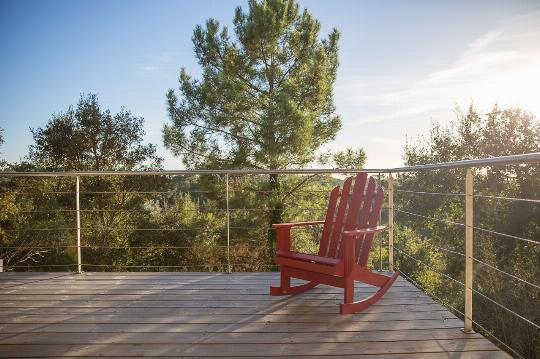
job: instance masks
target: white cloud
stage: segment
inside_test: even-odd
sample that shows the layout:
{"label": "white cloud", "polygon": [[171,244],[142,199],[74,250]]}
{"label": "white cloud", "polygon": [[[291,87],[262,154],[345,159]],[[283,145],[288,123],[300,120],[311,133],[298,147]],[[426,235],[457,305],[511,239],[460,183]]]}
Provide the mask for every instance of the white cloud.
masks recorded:
{"label": "white cloud", "polygon": [[383,145],[387,148],[396,148],[401,149],[403,146],[403,141],[399,139],[395,139],[387,137],[370,136],[370,137],[365,140],[365,141],[370,142],[376,144]]}
{"label": "white cloud", "polygon": [[164,52],[157,55],[147,55],[144,63],[138,65],[139,70],[145,73],[153,73],[163,71],[168,71],[174,68],[178,65],[176,60],[177,54],[173,52]]}
{"label": "white cloud", "polygon": [[349,146],[365,148],[368,156],[367,167],[374,168],[389,167],[402,165],[402,156],[407,137],[414,138],[418,135],[428,133],[431,123],[436,122],[444,123],[455,118],[455,105],[466,107],[472,100],[480,110],[489,110],[496,102],[503,106],[519,106],[540,118],[540,10],[506,20],[494,26],[482,36],[471,39],[470,43],[449,62],[437,70],[420,75],[418,70],[424,63],[432,68],[433,64],[429,59],[418,58],[417,68],[405,67],[401,70],[374,74],[365,74],[361,78],[349,76],[336,86],[336,102],[343,119],[343,129],[334,142],[324,147],[336,150]]}
{"label": "white cloud", "polygon": [[156,70],[156,66],[150,65],[146,64],[148,65],[140,65],[138,66],[139,70],[143,71],[144,72],[154,72]]}
{"label": "white cloud", "polygon": [[395,119],[411,119],[417,117],[429,118],[444,111],[449,112],[456,104],[467,105],[472,99],[480,108],[490,108],[496,102],[503,106],[519,106],[540,116],[540,102],[537,97],[540,92],[540,11],[513,18],[499,28],[488,32],[471,43],[449,68],[434,72],[404,90],[386,91],[373,94],[373,86],[359,87],[354,101],[361,106],[368,103],[376,115],[355,123],[377,122]]}

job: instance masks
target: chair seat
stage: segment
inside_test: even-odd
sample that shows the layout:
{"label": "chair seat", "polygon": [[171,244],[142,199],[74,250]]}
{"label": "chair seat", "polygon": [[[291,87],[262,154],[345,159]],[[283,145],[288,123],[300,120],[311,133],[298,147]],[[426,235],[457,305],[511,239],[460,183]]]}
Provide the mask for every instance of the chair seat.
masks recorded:
{"label": "chair seat", "polygon": [[275,257],[275,262],[280,265],[302,269],[333,275],[343,275],[343,261],[339,259],[308,254],[303,253],[278,250]]}
{"label": "chair seat", "polygon": [[279,250],[276,253],[276,254],[283,257],[301,260],[309,262],[333,266],[337,265],[340,261],[339,259],[308,254],[297,252],[291,252]]}

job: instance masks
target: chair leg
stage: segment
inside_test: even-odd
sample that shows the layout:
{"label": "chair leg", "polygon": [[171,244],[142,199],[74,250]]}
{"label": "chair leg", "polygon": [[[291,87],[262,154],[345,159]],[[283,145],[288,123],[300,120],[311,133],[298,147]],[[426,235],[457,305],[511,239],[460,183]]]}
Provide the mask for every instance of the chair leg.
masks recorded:
{"label": "chair leg", "polygon": [[284,290],[280,287],[276,287],[272,286],[270,288],[270,295],[275,296],[292,295],[301,293],[311,289],[318,285],[320,283],[313,282],[309,282],[307,283],[290,287],[286,290]]}
{"label": "chair leg", "polygon": [[299,285],[293,286],[291,288],[290,281],[290,276],[286,275],[282,269],[280,276],[280,287],[270,286],[270,295],[275,296],[291,295],[298,294],[313,288],[319,284],[315,282],[310,282]]}
{"label": "chair leg", "polygon": [[286,295],[286,293],[290,288],[290,276],[289,276],[284,273],[284,269],[282,267],[280,274],[280,286],[278,287],[271,286],[270,289],[270,295],[277,296],[282,295]]}
{"label": "chair leg", "polygon": [[354,300],[354,280],[351,278],[347,278],[346,280],[345,278],[344,293],[344,303],[352,303]]}
{"label": "chair leg", "polygon": [[387,277],[386,283],[380,287],[380,289],[368,298],[355,302],[346,302],[340,305],[340,314],[351,314],[362,311],[377,302],[388,290],[392,285],[399,275],[399,272],[394,272],[393,276]]}

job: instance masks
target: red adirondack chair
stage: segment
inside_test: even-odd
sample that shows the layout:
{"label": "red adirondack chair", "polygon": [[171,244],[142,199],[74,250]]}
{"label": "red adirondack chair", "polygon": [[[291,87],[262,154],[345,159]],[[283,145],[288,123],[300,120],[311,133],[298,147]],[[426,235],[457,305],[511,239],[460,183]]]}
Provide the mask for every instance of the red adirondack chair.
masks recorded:
{"label": "red adirondack chair", "polygon": [[[324,284],[344,288],[344,303],[340,304],[340,314],[348,314],[361,311],[378,301],[391,286],[400,273],[395,272],[390,276],[374,273],[366,267],[373,239],[376,233],[384,230],[385,226],[377,226],[384,195],[383,189],[377,186],[373,177],[368,177],[366,173],[359,173],[353,182],[353,176],[344,181],[342,191],[338,185],[331,191],[325,221],[318,221],[274,224],[273,228],[277,231],[277,250],[274,260],[281,268],[279,287],[270,287],[270,294],[278,296],[301,293],[314,287],[319,284]],[[323,225],[318,255],[307,254],[291,251],[291,227]],[[359,301],[354,301],[354,280],[380,287],[372,296]],[[291,286],[291,277],[309,281],[304,284]]]}

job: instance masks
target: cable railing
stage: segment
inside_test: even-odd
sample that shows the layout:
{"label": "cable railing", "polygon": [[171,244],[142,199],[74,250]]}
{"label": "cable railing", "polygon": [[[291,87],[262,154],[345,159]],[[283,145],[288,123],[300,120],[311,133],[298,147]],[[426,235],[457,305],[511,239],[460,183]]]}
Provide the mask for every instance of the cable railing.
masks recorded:
{"label": "cable railing", "polygon": [[[43,233],[42,239],[49,235],[63,235],[70,238],[76,231],[76,245],[58,246],[35,245],[13,246],[2,243],[0,249],[51,250],[76,249],[76,263],[55,264],[47,263],[42,265],[31,260],[15,265],[7,261],[3,267],[7,270],[12,270],[65,267],[72,270],[75,264],[77,271],[82,272],[85,267],[94,268],[150,269],[154,268],[187,270],[198,267],[203,269],[229,271],[239,268],[248,267],[246,269],[277,268],[274,264],[261,263],[251,267],[243,263],[236,263],[231,256],[231,250],[240,245],[243,249],[257,247],[249,238],[241,238],[244,232],[263,231],[265,237],[271,230],[269,225],[264,226],[245,219],[254,216],[263,216],[280,209],[270,205],[262,206],[253,199],[239,208],[235,207],[235,200],[246,195],[266,195],[274,191],[257,188],[245,188],[237,176],[253,176],[249,171],[229,177],[227,173],[217,175],[208,171],[194,174],[189,171],[181,171],[181,174],[167,174],[167,178],[173,178],[216,177],[220,188],[211,190],[187,188],[190,184],[184,184],[164,190],[142,190],[134,188],[127,190],[89,190],[86,177],[76,176],[76,190],[49,190],[45,192],[36,188],[31,191],[23,190],[14,190],[11,194],[29,196],[66,195],[70,197],[66,208],[25,208],[17,212],[32,218],[39,217],[46,218],[60,215],[69,220],[69,224],[43,221],[34,223],[29,219],[27,225],[14,228],[2,228],[3,233],[10,235],[23,235],[32,236],[32,232]],[[86,238],[100,236],[105,232],[109,234],[122,232],[132,234],[140,232],[155,235],[167,233],[174,237],[179,235],[190,236],[195,232],[199,235],[217,236],[218,245],[213,244],[211,250],[226,254],[225,261],[213,265],[201,264],[194,266],[165,263],[157,265],[124,263],[104,264],[97,260],[89,261],[83,259],[89,251],[108,251],[116,249],[127,251],[138,250],[197,250],[195,246],[179,244],[181,241],[172,240],[173,245],[166,246],[154,243],[116,246],[90,243]],[[181,212],[206,213],[226,220],[226,224],[204,228],[189,226],[158,224],[154,226],[127,226],[123,223],[96,223],[95,219],[99,216],[119,215],[150,216],[148,209],[140,207],[130,208],[126,206],[107,206],[108,201],[101,198],[130,197],[144,197],[143,201],[159,201],[161,207],[167,207],[167,201],[177,201],[181,196],[194,195],[219,196],[224,200],[218,201],[218,205],[208,206],[193,199],[192,208],[182,208]],[[306,216],[317,215],[324,212],[325,207],[317,206],[316,202],[299,207],[295,206],[295,211]],[[329,189],[298,188],[293,195],[305,197],[313,196],[325,198]],[[9,172],[6,177],[23,177]],[[258,238],[260,243],[264,243],[267,238]],[[140,174],[144,176],[156,176],[152,174]],[[252,180],[249,185],[258,186]],[[35,173],[29,173],[29,177],[34,177]],[[37,174],[37,177],[51,177]],[[87,177],[96,178],[100,176],[95,175]],[[103,197],[95,200],[96,196]]]}
{"label": "cable railing", "polygon": [[[473,319],[473,300],[480,306],[491,305],[522,324],[524,337],[531,335],[536,338],[540,338],[540,316],[528,308],[537,308],[537,299],[540,293],[540,283],[533,281],[538,280],[540,257],[540,240],[537,229],[529,232],[535,237],[528,237],[522,234],[508,233],[504,231],[504,225],[493,220],[489,221],[500,229],[487,228],[488,226],[475,224],[477,217],[474,211],[477,206],[480,210],[480,216],[490,212],[482,209],[482,205],[487,206],[495,213],[493,202],[487,205],[477,202],[486,200],[504,202],[508,213],[512,211],[513,203],[538,207],[530,207],[532,227],[540,225],[540,200],[536,198],[520,198],[516,196],[507,196],[481,193],[477,194],[472,191],[476,165],[466,169],[464,181],[465,192],[436,190],[430,191],[405,188],[390,189],[400,195],[397,208],[392,202],[393,211],[401,216],[398,223],[415,227],[428,225],[432,228],[438,228],[439,233],[451,233],[448,228],[466,232],[455,236],[463,238],[462,243],[465,253],[434,245],[430,236],[419,235],[417,242],[422,244],[422,248],[430,247],[445,256],[440,263],[455,263],[455,259],[446,257],[449,253],[464,258],[464,269],[459,280],[445,273],[439,268],[424,260],[421,254],[409,252],[397,244],[392,247],[400,257],[400,264],[394,264],[403,276],[420,288],[450,308],[464,319],[464,332],[473,332],[473,327],[491,338],[503,348],[518,358],[532,357],[538,349],[538,342],[532,344],[528,350],[518,350],[507,340],[502,339],[507,335],[507,331],[483,325],[478,320]],[[528,256],[534,256],[532,262],[537,264],[530,269],[533,279],[523,278],[523,274],[512,273],[506,268],[490,262],[504,262],[504,258],[491,258],[491,261],[481,258],[484,254],[482,247],[476,248],[474,238],[477,236],[485,241],[485,235],[508,240],[507,247],[516,248],[523,245]],[[463,310],[459,310],[454,306],[414,279],[415,274],[420,271],[409,268],[422,268],[440,278],[442,283],[447,282],[457,285],[463,293]],[[480,273],[487,270],[502,276],[503,296],[511,296],[508,283],[523,287],[522,293],[528,294],[530,299],[518,298],[518,304],[515,308],[509,307],[508,303],[500,302],[500,295],[494,296],[488,293],[498,293],[489,286],[495,284],[478,277]],[[444,205],[435,205],[433,201],[440,201],[435,203],[447,204],[449,213],[443,218],[418,211],[409,209],[419,207],[440,208]],[[452,213],[457,202],[462,206],[463,222],[454,219]],[[414,175],[399,184],[403,186],[416,179]],[[506,215],[505,211],[498,209],[500,215]],[[405,266],[401,263],[413,263],[413,266]],[[500,162],[498,166],[511,165]],[[484,178],[480,172],[480,184]],[[449,227],[441,231],[439,226]],[[486,322],[486,314],[480,317]],[[478,300],[486,302],[481,304]]]}
{"label": "cable railing", "polygon": [[[523,234],[539,232],[507,233],[504,226],[491,219],[492,228],[476,224],[478,213],[485,216],[480,201],[497,201],[511,207],[513,203],[540,207],[540,198],[524,198],[517,194],[503,195],[491,189],[474,193],[474,180],[485,181],[485,173],[493,167],[540,165],[540,153],[529,154],[387,169],[222,170],[35,172],[2,172],[0,178],[14,180],[18,178],[53,178],[71,182],[49,191],[14,189],[10,195],[23,196],[61,197],[64,208],[26,208],[17,212],[31,219],[32,215],[58,213],[72,217],[63,221],[34,223],[24,228],[2,228],[2,233],[29,236],[29,232],[48,234],[63,232],[64,245],[41,245],[37,239],[26,246],[1,243],[2,252],[35,250],[38,258],[26,258],[27,262],[10,263],[3,260],[3,270],[32,270],[42,268],[56,268],[68,270],[174,270],[197,271],[274,270],[278,268],[267,258],[272,256],[265,244],[271,234],[269,222],[260,222],[278,211],[285,217],[289,215],[298,220],[323,218],[328,191],[350,173],[363,172],[375,174],[386,187],[386,204],[383,211],[388,230],[373,247],[374,253],[372,267],[398,269],[403,276],[462,317],[466,334],[479,329],[517,357],[525,357],[523,350],[513,348],[514,343],[499,338],[500,331],[473,316],[473,302],[480,307],[487,303],[508,314],[540,334],[539,316],[528,317],[522,313],[525,308],[512,308],[491,295],[480,275],[488,270],[539,295],[540,284],[520,273],[510,273],[508,266],[501,266],[497,257],[486,259],[482,243],[492,237],[505,239],[510,247],[526,246],[532,256],[540,254],[540,239]],[[180,213],[209,214],[195,222],[196,226],[185,228],[170,226],[176,219],[137,226],[120,220],[107,222],[105,216],[121,216],[125,214],[152,217],[154,211],[173,206],[186,195],[190,200]],[[121,178],[127,176],[149,176],[163,180],[173,187],[139,189],[132,186],[130,190],[92,189],[89,181],[98,178]],[[271,197],[277,190],[264,188],[266,184],[261,178],[269,175],[290,176],[299,183],[287,184],[295,190],[287,195],[295,198],[286,205],[276,206]],[[434,273],[440,280],[458,286],[462,299],[445,299],[423,284],[419,273]],[[445,271],[445,264],[434,267],[433,263],[409,248],[405,234],[408,227],[413,229],[420,249],[443,254],[441,263],[461,266],[456,277]],[[100,255],[108,251],[135,252],[153,251],[147,263],[137,259],[136,253],[129,261],[111,263],[100,262]],[[76,258],[76,263],[38,263],[44,251],[63,249],[70,252],[69,258]],[[449,188],[433,186],[424,189],[417,183],[437,182],[445,171],[453,171],[452,176],[460,183]],[[206,264],[189,257],[184,263],[176,260],[189,252],[191,256],[206,250],[214,252],[205,258]],[[134,236],[131,241],[102,243],[105,239],[121,236],[120,232],[127,232]],[[455,245],[441,244],[441,233],[452,237]],[[423,235],[424,229],[433,230],[438,226],[445,228],[434,235]],[[205,188],[192,178],[205,178],[211,183]],[[439,212],[422,212],[422,208],[438,208]],[[197,241],[183,242],[186,236],[195,236]],[[214,243],[205,245],[206,236],[210,236]],[[136,201],[136,208],[130,208],[130,201]],[[120,196],[126,202],[113,202]],[[155,263],[161,256],[165,257],[162,263]],[[441,217],[446,205],[448,214]],[[149,233],[143,238],[136,237],[142,233]],[[250,250],[261,250],[254,256]],[[205,227],[205,220],[213,224]],[[538,266],[529,269],[539,271]],[[147,240],[156,237],[156,242]]]}

